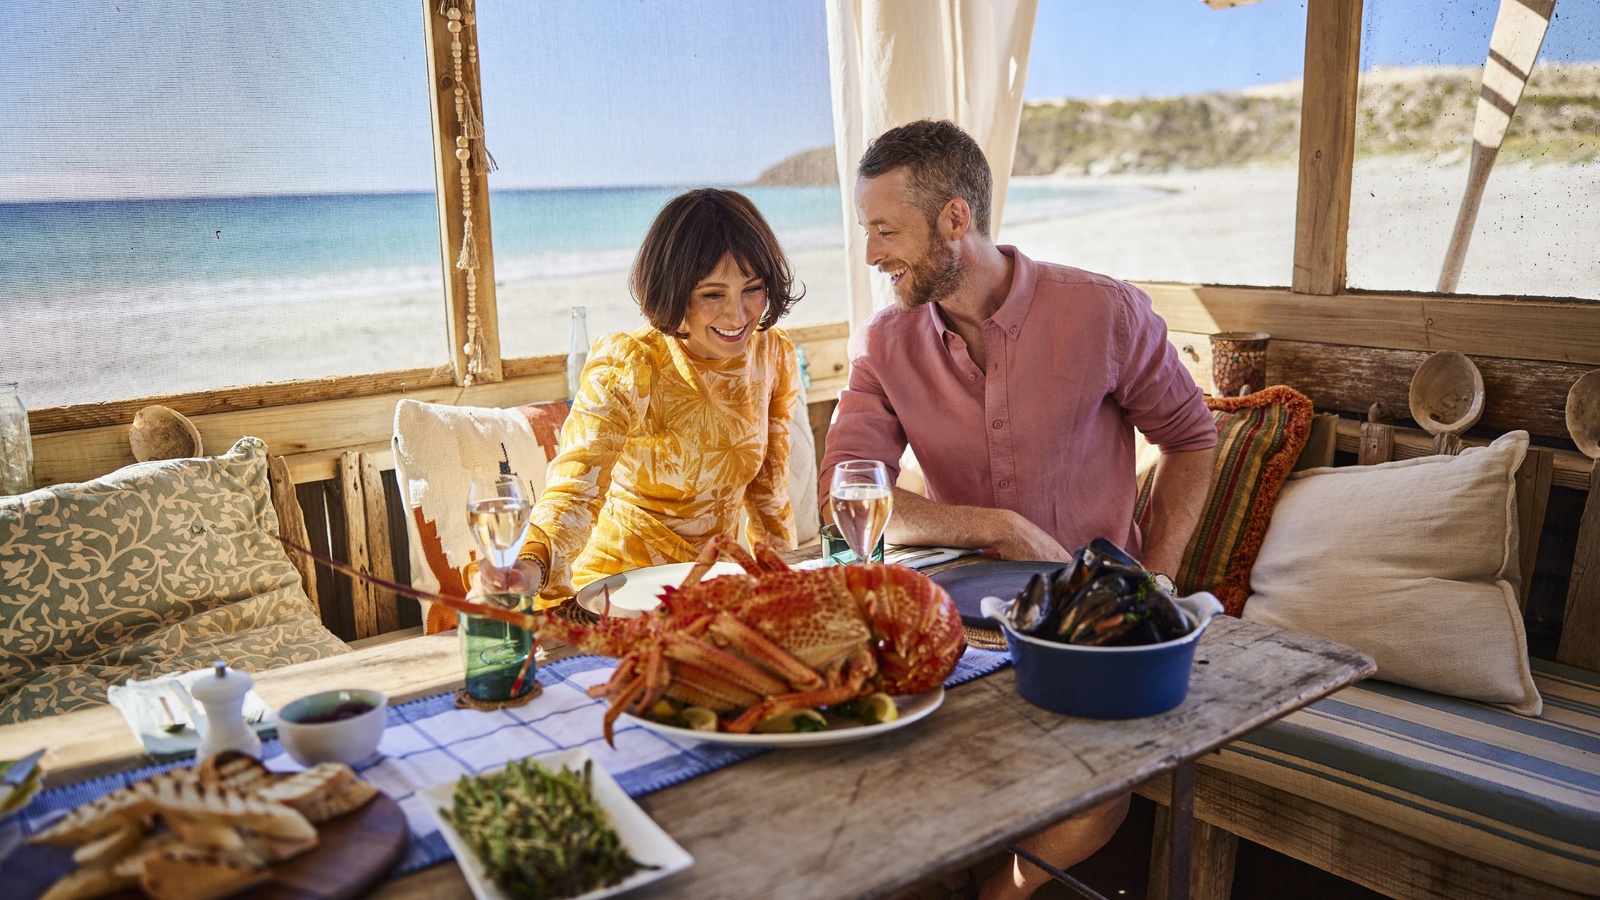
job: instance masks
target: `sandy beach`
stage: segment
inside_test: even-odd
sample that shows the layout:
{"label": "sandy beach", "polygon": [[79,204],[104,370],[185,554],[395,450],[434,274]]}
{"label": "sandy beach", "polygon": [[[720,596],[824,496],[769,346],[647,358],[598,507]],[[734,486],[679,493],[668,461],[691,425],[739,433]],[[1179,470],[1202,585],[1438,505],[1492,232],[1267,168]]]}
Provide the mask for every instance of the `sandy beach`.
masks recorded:
{"label": "sandy beach", "polygon": [[[19,333],[38,336],[4,359],[0,380],[22,381],[25,402],[35,407],[275,381],[443,365],[447,355],[443,302],[438,293],[424,291],[338,298],[181,317],[123,306],[92,311],[93,323],[68,334],[58,321],[32,321],[26,306],[12,320]],[[1033,256],[1134,280],[1282,286],[1291,282],[1297,172],[1287,167],[1044,180],[1048,183],[1157,189],[1153,199],[1046,221],[1006,222],[997,237]],[[1600,164],[1497,167],[1490,180],[1459,291],[1472,294],[1598,298],[1600,288]],[[1359,164],[1356,174],[1350,241],[1349,283],[1353,289],[1433,291],[1466,178],[1466,166],[1376,161]],[[589,338],[643,324],[626,290],[625,270],[573,276],[508,280],[498,283],[503,353],[509,358],[567,352],[570,306],[587,307]],[[845,319],[841,250],[814,246],[790,254],[808,294],[784,322],[793,327]]]}
{"label": "sandy beach", "polygon": [[[1051,221],[1008,225],[999,237],[1033,256],[1135,280],[1271,286],[1285,286],[1291,282],[1297,172],[1283,168],[1250,168],[1143,176],[1114,176],[1097,179],[1063,179],[1060,183],[1116,183],[1170,191],[1166,199]],[[1458,293],[1600,299],[1600,165],[1516,165],[1497,166],[1488,182]],[[1359,163],[1354,174],[1348,260],[1348,285],[1351,289],[1434,292],[1466,181],[1466,165],[1431,166],[1403,160],[1377,160]]]}

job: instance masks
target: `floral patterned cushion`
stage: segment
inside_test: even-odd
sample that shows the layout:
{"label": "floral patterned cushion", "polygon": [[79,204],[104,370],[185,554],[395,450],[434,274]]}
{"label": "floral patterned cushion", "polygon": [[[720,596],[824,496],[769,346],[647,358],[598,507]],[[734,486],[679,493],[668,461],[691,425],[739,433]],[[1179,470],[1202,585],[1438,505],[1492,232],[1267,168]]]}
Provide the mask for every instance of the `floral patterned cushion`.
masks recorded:
{"label": "floral patterned cushion", "polygon": [[246,436],[224,456],[139,463],[86,483],[60,485],[0,499],[0,725],[106,702],[106,687],[123,681],[204,666],[216,658],[252,671],[349,652],[349,648],[323,626],[282,546],[274,539],[278,525],[269,492],[266,445]]}

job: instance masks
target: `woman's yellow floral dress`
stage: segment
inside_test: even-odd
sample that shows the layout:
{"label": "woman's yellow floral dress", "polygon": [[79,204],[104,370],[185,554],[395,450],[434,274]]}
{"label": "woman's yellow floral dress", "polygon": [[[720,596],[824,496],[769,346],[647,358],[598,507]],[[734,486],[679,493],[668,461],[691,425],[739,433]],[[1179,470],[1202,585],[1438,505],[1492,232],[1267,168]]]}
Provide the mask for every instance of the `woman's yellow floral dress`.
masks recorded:
{"label": "woman's yellow floral dress", "polygon": [[796,355],[792,341],[779,329],[753,333],[745,353],[730,360],[704,360],[688,352],[679,340],[644,326],[632,332],[607,335],[595,343],[560,438],[560,452],[547,469],[547,485],[533,513],[528,547],[547,562],[550,578],[543,595],[552,600],[609,574],[648,566],[693,560],[712,536],[737,536],[742,511],[746,512],[749,541],[767,540],[783,550],[794,547],[795,527],[787,486],[790,415],[798,391]]}

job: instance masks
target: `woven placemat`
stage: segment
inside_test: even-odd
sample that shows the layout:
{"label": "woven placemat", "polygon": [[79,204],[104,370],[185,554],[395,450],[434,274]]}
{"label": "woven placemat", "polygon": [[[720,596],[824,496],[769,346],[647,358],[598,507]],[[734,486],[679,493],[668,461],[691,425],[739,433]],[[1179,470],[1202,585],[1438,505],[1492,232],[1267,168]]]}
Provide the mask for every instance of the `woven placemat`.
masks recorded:
{"label": "woven placemat", "polygon": [[470,696],[465,687],[459,689],[455,692],[454,703],[457,708],[485,711],[519,707],[527,704],[542,694],[543,690],[543,685],[535,679],[531,690],[519,697],[499,701],[481,700]]}
{"label": "woven placemat", "polygon": [[963,623],[964,638],[967,644],[978,649],[997,651],[1008,651],[1008,646],[1003,635],[999,630],[979,627]]}

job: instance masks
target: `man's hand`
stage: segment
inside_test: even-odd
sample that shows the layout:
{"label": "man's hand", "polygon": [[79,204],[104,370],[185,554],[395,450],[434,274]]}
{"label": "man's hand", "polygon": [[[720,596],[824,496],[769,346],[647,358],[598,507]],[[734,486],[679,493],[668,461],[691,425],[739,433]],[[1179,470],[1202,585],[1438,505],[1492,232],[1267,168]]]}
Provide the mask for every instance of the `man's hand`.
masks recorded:
{"label": "man's hand", "polygon": [[471,579],[471,585],[467,599],[471,599],[490,593],[516,592],[531,595],[544,579],[538,562],[520,558],[512,568],[501,569],[491,565],[481,565]]}
{"label": "man's hand", "polygon": [[996,535],[994,546],[1003,560],[1030,560],[1068,562],[1072,559],[1072,554],[1066,550],[1050,535],[1020,515],[1010,510],[999,510],[995,512],[1007,514],[1002,517],[1003,527]]}

